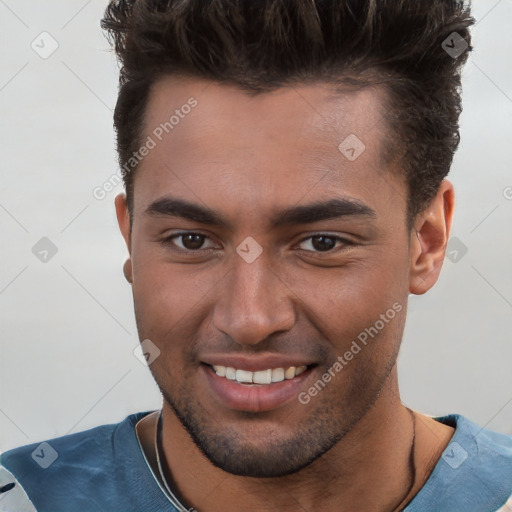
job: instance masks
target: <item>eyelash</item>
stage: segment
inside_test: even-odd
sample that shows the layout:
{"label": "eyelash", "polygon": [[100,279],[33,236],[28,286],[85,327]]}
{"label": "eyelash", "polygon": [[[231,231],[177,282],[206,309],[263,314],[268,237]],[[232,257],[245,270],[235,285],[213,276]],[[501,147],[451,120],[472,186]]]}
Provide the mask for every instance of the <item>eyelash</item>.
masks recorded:
{"label": "eyelash", "polygon": [[[331,239],[335,240],[336,244],[340,243],[342,247],[335,245],[335,247],[327,251],[318,251],[302,249],[305,251],[314,254],[332,254],[343,248],[343,246],[351,246],[355,243],[347,239],[327,233],[317,233],[301,239],[298,244],[299,245],[308,240],[321,237],[331,238]],[[174,240],[188,235],[197,235],[204,238],[205,240],[210,239],[207,235],[197,232],[180,232],[165,238],[162,242],[163,246],[167,246],[171,245],[179,251],[190,253],[198,253],[201,251],[210,251],[214,248],[210,247],[205,249],[203,248],[195,249],[188,249],[177,246]]]}

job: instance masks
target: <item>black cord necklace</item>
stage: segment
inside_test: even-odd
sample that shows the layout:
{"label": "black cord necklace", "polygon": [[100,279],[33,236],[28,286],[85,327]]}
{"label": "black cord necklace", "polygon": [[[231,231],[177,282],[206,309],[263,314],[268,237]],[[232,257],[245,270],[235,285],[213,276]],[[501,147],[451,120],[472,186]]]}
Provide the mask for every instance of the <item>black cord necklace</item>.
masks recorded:
{"label": "black cord necklace", "polygon": [[162,415],[162,411],[161,410],[157,422],[157,429],[155,439],[155,451],[157,464],[160,478],[166,490],[167,496],[170,501],[179,512],[189,512],[192,508],[186,508],[177,498],[172,491],[165,476],[162,465],[161,460],[161,454],[163,450],[161,448]]}
{"label": "black cord necklace", "polygon": [[416,417],[411,409],[407,408],[411,416],[413,428],[413,432],[410,451],[409,458],[409,469],[411,477],[410,480],[411,480],[404,498],[402,500],[398,506],[391,511],[394,512],[400,512],[403,508],[410,500],[410,495],[413,489],[416,482],[415,448],[416,428]]}

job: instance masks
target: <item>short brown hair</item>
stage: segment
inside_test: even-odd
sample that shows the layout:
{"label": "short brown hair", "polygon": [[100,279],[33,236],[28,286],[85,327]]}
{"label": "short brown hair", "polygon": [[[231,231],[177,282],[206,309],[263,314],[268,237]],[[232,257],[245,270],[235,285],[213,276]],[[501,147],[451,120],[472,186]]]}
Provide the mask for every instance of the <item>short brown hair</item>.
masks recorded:
{"label": "short brown hair", "polygon": [[162,76],[183,74],[234,85],[256,94],[299,82],[323,81],[360,87],[382,83],[386,85],[389,97],[386,114],[393,136],[388,142],[387,154],[399,153],[408,185],[408,216],[411,220],[429,204],[448,173],[459,142],[459,116],[461,111],[460,72],[468,51],[453,56],[443,49],[443,42],[454,36],[471,50],[469,29],[474,21],[465,2],[454,0],[111,0],[101,24],[110,36],[121,64],[119,94],[114,116],[118,151],[129,204],[132,205],[134,172],[126,172],[126,164],[139,147],[142,134],[144,114],[152,84]]}

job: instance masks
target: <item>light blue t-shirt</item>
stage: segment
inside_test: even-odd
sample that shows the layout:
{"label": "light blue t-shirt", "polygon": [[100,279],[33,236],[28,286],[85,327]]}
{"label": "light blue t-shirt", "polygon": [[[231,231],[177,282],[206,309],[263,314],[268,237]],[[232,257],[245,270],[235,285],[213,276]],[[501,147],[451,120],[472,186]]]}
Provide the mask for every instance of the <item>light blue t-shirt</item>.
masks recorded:
{"label": "light blue t-shirt", "polygon": [[[135,431],[135,424],[148,413],[132,414],[118,424],[100,426],[90,430],[10,450],[0,456],[0,512],[182,512],[190,510],[179,504],[175,497],[167,495],[153,474],[140,447]],[[425,485],[406,507],[403,512],[512,512],[512,437],[485,430],[460,415],[449,415],[436,420],[456,428],[454,435]]]}

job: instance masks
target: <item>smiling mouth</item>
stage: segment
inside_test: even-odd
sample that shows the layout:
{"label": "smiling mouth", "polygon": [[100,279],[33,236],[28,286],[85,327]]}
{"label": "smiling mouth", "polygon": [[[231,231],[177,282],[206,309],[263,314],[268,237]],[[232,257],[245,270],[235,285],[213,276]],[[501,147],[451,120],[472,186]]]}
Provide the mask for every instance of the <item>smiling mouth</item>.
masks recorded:
{"label": "smiling mouth", "polygon": [[259,385],[269,385],[293,379],[295,377],[305,372],[308,368],[306,365],[297,367],[293,366],[285,368],[276,368],[263,370],[255,372],[217,365],[209,365],[217,376],[239,383],[239,384],[250,385],[254,384]]}

